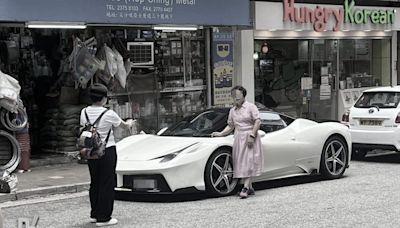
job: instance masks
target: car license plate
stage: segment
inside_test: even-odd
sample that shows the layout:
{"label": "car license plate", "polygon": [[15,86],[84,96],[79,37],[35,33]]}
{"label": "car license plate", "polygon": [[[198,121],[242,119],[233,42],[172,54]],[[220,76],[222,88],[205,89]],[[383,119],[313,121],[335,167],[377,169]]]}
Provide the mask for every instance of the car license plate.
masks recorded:
{"label": "car license plate", "polygon": [[365,125],[374,126],[378,126],[382,125],[382,121],[380,120],[360,120],[360,125]]}
{"label": "car license plate", "polygon": [[152,179],[134,179],[133,182],[133,188],[136,189],[155,189],[157,187],[156,184],[156,180]]}

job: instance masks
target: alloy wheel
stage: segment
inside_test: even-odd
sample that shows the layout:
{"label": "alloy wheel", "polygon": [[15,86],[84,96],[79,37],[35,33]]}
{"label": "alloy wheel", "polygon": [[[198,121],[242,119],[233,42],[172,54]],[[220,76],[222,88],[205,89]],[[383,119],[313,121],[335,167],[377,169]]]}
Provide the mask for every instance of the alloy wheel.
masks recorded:
{"label": "alloy wheel", "polygon": [[230,153],[224,152],[217,156],[212,160],[212,164],[210,168],[209,176],[212,186],[215,190],[217,193],[225,195],[231,193],[235,188],[237,184],[238,180],[234,178],[233,177],[233,172],[232,157]]}
{"label": "alloy wheel", "polygon": [[346,163],[347,158],[345,146],[341,141],[337,140],[332,140],[328,145],[325,150],[325,165],[327,169],[328,172],[332,175],[337,176],[335,175],[340,175],[342,172],[346,167],[347,161]]}

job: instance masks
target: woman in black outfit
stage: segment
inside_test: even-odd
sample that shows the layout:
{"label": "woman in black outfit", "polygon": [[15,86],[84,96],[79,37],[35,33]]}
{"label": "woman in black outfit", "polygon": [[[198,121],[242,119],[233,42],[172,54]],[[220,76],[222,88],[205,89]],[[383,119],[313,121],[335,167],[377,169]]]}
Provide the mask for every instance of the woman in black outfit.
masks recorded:
{"label": "woman in black outfit", "polygon": [[131,128],[134,120],[123,121],[113,110],[109,110],[104,107],[107,101],[107,96],[108,90],[104,85],[97,83],[90,87],[90,97],[93,102],[91,106],[84,108],[81,112],[80,122],[81,126],[85,126],[88,122],[93,124],[100,116],[100,120],[98,121],[96,130],[101,135],[101,139],[105,142],[107,142],[106,146],[105,155],[99,159],[89,159],[88,163],[91,180],[89,192],[91,208],[90,219],[90,223],[96,223],[97,227],[113,225],[118,223],[117,219],[111,217],[113,209],[114,199],[114,189],[116,185],[116,176],[115,171],[117,158],[116,149],[113,132],[113,127],[121,126],[127,128]]}

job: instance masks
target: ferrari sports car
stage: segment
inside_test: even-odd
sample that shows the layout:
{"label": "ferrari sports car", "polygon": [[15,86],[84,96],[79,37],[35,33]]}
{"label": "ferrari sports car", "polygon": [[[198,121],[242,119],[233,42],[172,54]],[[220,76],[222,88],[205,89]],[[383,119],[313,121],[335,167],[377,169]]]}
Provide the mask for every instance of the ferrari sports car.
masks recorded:
{"label": "ferrari sports car", "polygon": [[[143,134],[127,137],[117,143],[118,158],[116,170],[117,174],[117,186],[115,190],[117,194],[140,193],[154,194],[181,193],[195,191],[203,191],[215,196],[222,196],[236,193],[240,182],[233,176],[232,155],[233,135],[211,138],[210,133],[223,130],[227,124],[229,109],[210,109],[185,118],[170,127],[160,130],[157,135]],[[351,149],[351,139],[348,127],[342,124],[334,122],[319,123],[305,119],[295,119],[285,115],[268,110],[260,110],[260,116],[262,123],[258,133],[261,137],[264,155],[264,171],[262,175],[255,178],[254,182],[265,181],[288,177],[319,174],[328,179],[340,178],[349,166]]]}

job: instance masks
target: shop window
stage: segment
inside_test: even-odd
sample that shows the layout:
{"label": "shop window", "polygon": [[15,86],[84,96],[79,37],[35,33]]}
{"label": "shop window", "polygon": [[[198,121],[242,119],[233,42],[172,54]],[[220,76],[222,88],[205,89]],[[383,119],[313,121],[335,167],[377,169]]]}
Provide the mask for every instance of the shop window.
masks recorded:
{"label": "shop window", "polygon": [[[206,61],[205,56],[205,39],[203,30],[196,31],[185,31],[169,32],[155,31],[154,36],[143,41],[137,42],[128,39],[127,45],[132,51],[128,50],[128,55],[139,61],[145,59],[144,61],[135,64],[127,80],[127,88],[124,89],[117,85],[113,89],[111,105],[125,117],[132,115],[138,119],[139,125],[137,131],[144,131],[147,133],[156,133],[159,129],[170,126],[186,116],[203,110],[207,107],[206,98],[207,86],[205,65]],[[154,49],[154,57],[146,55],[148,48]],[[154,64],[148,64],[151,59],[154,59]],[[128,116],[123,114],[128,110]],[[134,37],[138,34],[132,34]]]}
{"label": "shop window", "polygon": [[346,89],[366,87],[383,86],[390,85],[391,65],[390,61],[391,57],[391,43],[389,39],[357,39],[353,40],[339,40],[340,52],[340,85],[341,89]]}
{"label": "shop window", "polygon": [[[255,49],[258,53],[258,57],[255,61],[255,101],[262,104],[267,107],[286,112],[294,116],[298,116],[301,112],[299,109],[302,101],[300,86],[301,78],[308,74],[308,40],[255,40]],[[263,48],[268,52],[262,51],[262,46],[266,46],[269,48]]]}
{"label": "shop window", "polygon": [[[166,33],[143,27],[137,28],[115,28],[93,27],[83,30],[31,29],[23,29],[2,27],[0,31],[0,66],[1,70],[19,80],[21,87],[20,96],[26,106],[29,118],[32,149],[33,153],[48,152],[76,152],[76,139],[81,109],[91,104],[87,88],[91,83],[100,82],[107,84],[110,92],[107,105],[119,114],[123,119],[134,118],[138,120],[137,130],[133,132],[114,131],[117,141],[125,136],[142,131],[153,133],[164,127],[169,126],[188,115],[204,110],[207,106],[207,79],[205,65],[209,60],[206,59],[206,38],[203,30],[170,32]],[[130,71],[126,78],[126,84],[123,88],[124,80],[120,76],[107,74],[116,69],[115,65],[104,65],[105,46],[115,54],[110,59],[120,59],[120,55],[125,62],[116,67]],[[74,49],[76,43],[85,44],[81,55],[72,55],[81,57],[70,63],[69,58]],[[202,127],[207,127],[210,123],[206,121],[199,123]],[[127,64],[126,59],[130,59],[131,63]],[[83,75],[85,80],[78,81]],[[118,67],[126,63],[126,67]]]}

